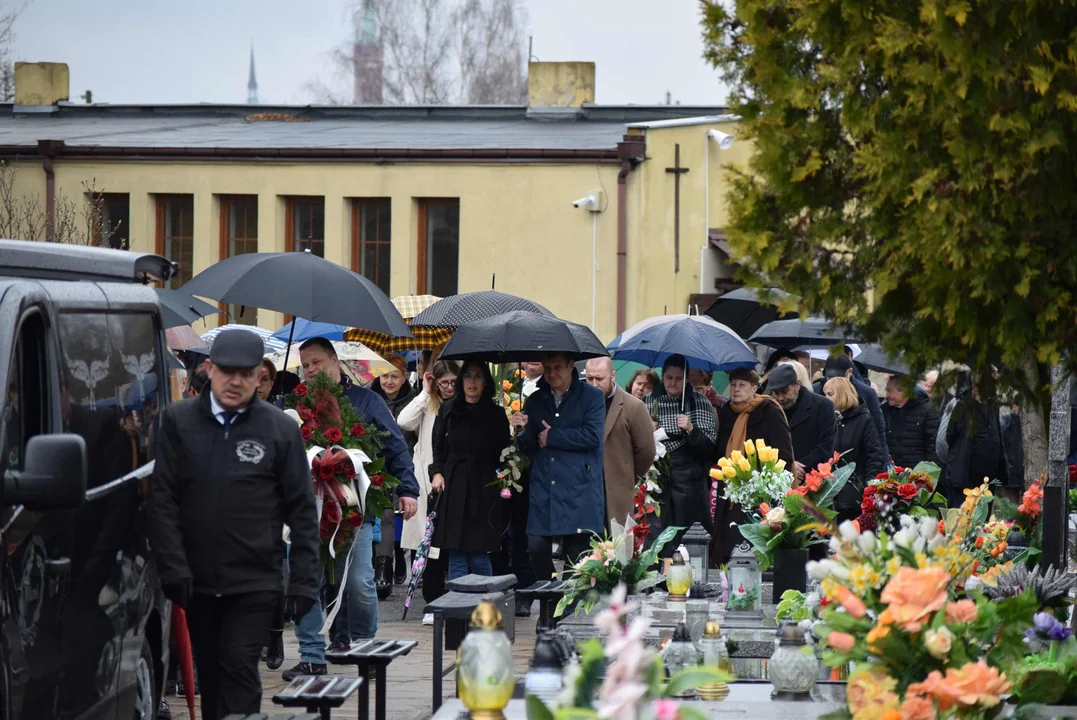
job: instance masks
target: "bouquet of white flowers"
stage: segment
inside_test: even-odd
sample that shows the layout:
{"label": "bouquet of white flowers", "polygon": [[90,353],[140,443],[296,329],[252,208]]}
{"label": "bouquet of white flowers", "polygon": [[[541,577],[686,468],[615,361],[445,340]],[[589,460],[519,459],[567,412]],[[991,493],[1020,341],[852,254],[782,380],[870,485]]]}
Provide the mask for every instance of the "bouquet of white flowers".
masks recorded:
{"label": "bouquet of white flowers", "polygon": [[763,440],[746,440],[745,452],[733,451],[730,456],[721,458],[710,472],[712,478],[724,484],[725,490],[724,496],[740,506],[750,515],[762,504],[779,504],[794,483],[794,476],[785,466],[785,461],[778,459],[778,449],[768,447]]}

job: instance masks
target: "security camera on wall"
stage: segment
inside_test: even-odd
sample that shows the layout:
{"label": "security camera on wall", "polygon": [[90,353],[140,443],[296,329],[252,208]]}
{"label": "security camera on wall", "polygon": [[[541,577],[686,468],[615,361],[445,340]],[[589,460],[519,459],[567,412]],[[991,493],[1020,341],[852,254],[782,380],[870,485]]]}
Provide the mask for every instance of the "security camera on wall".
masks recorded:
{"label": "security camera on wall", "polygon": [[727,150],[731,148],[735,139],[733,136],[715,129],[708,130],[707,136],[716,142],[721,150]]}
{"label": "security camera on wall", "polygon": [[586,210],[597,213],[605,210],[605,194],[601,191],[593,191],[587,195],[572,202],[573,207]]}

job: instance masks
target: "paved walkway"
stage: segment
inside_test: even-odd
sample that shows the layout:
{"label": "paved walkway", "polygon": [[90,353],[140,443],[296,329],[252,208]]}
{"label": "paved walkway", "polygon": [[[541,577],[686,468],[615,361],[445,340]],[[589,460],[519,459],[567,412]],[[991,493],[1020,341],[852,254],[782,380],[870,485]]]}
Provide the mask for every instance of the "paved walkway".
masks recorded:
{"label": "paved walkway", "polygon": [[[391,597],[379,605],[379,638],[410,640],[417,640],[419,645],[411,654],[395,661],[388,667],[388,720],[415,720],[430,717],[432,708],[432,673],[433,637],[432,627],[420,625],[423,615],[423,602],[421,597],[415,597],[406,622],[401,622],[404,588],[396,587]],[[273,705],[271,697],[286,685],[279,674],[298,662],[298,648],[294,634],[290,628],[285,631],[286,661],[279,671],[270,671],[261,663],[263,691],[262,711],[270,714],[281,709]],[[514,669],[517,676],[524,674],[533,650],[538,606],[536,602],[532,618],[517,618],[514,652]],[[185,698],[171,696],[167,698],[174,720],[189,719]],[[358,704],[353,700],[333,714],[334,718],[356,718]],[[443,680],[443,696],[446,700],[455,696],[454,678],[451,674]],[[329,672],[335,674],[344,674],[355,669],[330,665]],[[448,669],[455,660],[455,651],[445,653],[444,667]]]}

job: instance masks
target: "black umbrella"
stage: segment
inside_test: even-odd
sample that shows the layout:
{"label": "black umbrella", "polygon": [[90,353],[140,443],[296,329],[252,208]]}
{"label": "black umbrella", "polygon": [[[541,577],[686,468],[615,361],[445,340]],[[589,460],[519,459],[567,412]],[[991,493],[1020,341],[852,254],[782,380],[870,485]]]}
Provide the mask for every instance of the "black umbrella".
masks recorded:
{"label": "black umbrella", "polygon": [[177,290],[157,288],[156,291],[161,309],[162,320],[165,329],[191,324],[205,316],[219,312],[217,307]]}
{"label": "black umbrella", "polygon": [[794,297],[778,289],[739,288],[717,298],[706,310],[704,314],[727,326],[743,338],[749,337],[765,324],[781,319],[798,318],[797,312],[780,313],[776,303]]}
{"label": "black umbrella", "polygon": [[778,320],[763,325],[749,338],[749,342],[774,347],[791,347],[799,345],[818,346],[827,346],[845,342],[858,342],[855,338],[848,336],[839,328],[834,327],[830,321],[822,318],[810,318]]}
{"label": "black umbrella", "polygon": [[343,267],[307,252],[253,253],[238,255],[217,263],[200,273],[181,288],[183,292],[224,302],[282,312],[311,321],[346,325],[398,337],[412,337],[400,313],[387,296],[370,280]]}
{"label": "black umbrella", "polygon": [[535,302],[496,291],[491,290],[466,293],[447,297],[436,302],[415,316],[409,324],[413,327],[457,327],[473,322],[512,311],[524,311],[554,317],[550,311]]}
{"label": "black umbrella", "polygon": [[523,310],[516,310],[459,326],[441,354],[441,359],[476,360],[495,363],[539,360],[544,353],[563,352],[582,358],[605,357],[609,353],[589,328],[553,317]]}
{"label": "black umbrella", "polygon": [[909,368],[902,360],[887,353],[878,345],[872,344],[860,345],[861,351],[855,358],[855,362],[861,363],[866,367],[881,373],[905,375],[909,374]]}

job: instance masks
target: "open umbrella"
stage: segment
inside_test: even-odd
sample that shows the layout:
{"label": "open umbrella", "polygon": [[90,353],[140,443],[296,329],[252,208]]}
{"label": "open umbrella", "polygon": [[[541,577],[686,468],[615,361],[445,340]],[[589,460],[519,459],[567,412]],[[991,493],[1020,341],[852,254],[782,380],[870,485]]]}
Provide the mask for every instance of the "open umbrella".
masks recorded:
{"label": "open umbrella", "polygon": [[404,600],[404,606],[402,620],[405,620],[413,598],[414,593],[420,582],[428,561],[436,520],[443,493],[438,493],[433,510],[427,515],[424,534],[417,549],[415,550],[410,581]]}
{"label": "open umbrella", "polygon": [[828,346],[843,342],[855,342],[856,338],[847,335],[825,318],[809,317],[798,319],[776,320],[760,327],[749,339],[750,342],[775,347],[792,347],[800,345],[815,346]]}
{"label": "open umbrella", "polygon": [[409,324],[411,328],[424,327],[455,328],[468,323],[516,310],[520,310],[554,317],[551,312],[539,304],[529,300],[491,290],[467,293],[450,296],[436,302],[415,316]]}
{"label": "open umbrella", "polygon": [[287,346],[284,342],[275,338],[272,332],[261,327],[241,324],[228,324],[209,330],[201,335],[201,340],[211,346],[213,341],[222,331],[236,329],[240,329],[251,332],[259,336],[263,341],[267,353],[286,350]]}
{"label": "open umbrella", "polygon": [[360,342],[381,355],[392,353],[401,353],[414,350],[435,350],[445,344],[453,333],[453,327],[413,327],[409,337],[396,337],[382,333],[354,328],[347,329],[344,334],[344,341]]}
{"label": "open umbrella", "polygon": [[633,332],[626,330],[618,347],[612,356],[616,360],[629,360],[651,367],[658,367],[671,355],[679,354],[685,357],[690,367],[710,371],[726,371],[738,368],[753,367],[758,363],[756,356],[741,338],[729,328],[704,315],[688,315],[680,314],[648,319],[647,325]]}
{"label": "open umbrella", "polygon": [[[394,369],[394,367],[378,354],[360,343],[339,341],[332,344],[339,360],[350,365],[356,363],[369,369],[371,379]],[[280,350],[266,356],[278,370],[285,370],[294,371],[301,367],[299,356],[299,343],[294,343],[290,348]],[[289,357],[285,367],[285,355]]]}
{"label": "open umbrella", "polygon": [[474,360],[497,363],[540,359],[545,352],[565,352],[580,358],[604,357],[609,354],[599,339],[587,327],[553,317],[522,310],[516,310],[468,323],[458,327],[440,355],[443,359]]}
{"label": "open umbrella", "polygon": [[889,374],[907,375],[910,371],[908,367],[900,358],[896,358],[883,350],[878,344],[863,344],[860,349],[860,353],[854,355],[854,359],[870,369],[879,372]]}
{"label": "open umbrella", "polygon": [[297,318],[277,330],[272,336],[286,344],[290,336],[293,342],[301,342],[316,337],[322,337],[331,341],[340,341],[344,339],[344,333],[348,326],[333,323],[313,322],[305,319]]}
{"label": "open umbrella", "polygon": [[161,309],[163,325],[166,329],[192,324],[203,317],[212,314],[218,313],[219,309],[215,306],[193,297],[186,293],[171,289],[157,288],[156,292]]}
{"label": "open umbrella", "polygon": [[167,347],[173,350],[180,351],[191,351],[208,348],[206,342],[200,338],[190,326],[186,325],[180,325],[165,329],[166,343]]}
{"label": "open umbrella", "polygon": [[776,303],[793,297],[779,289],[738,288],[719,297],[706,309],[704,314],[729,327],[742,337],[748,337],[765,324],[780,319],[796,318],[798,313],[780,313]]}
{"label": "open umbrella", "polygon": [[406,322],[409,321],[421,312],[443,298],[436,296],[427,294],[425,295],[411,295],[399,296],[392,298],[392,302]]}

